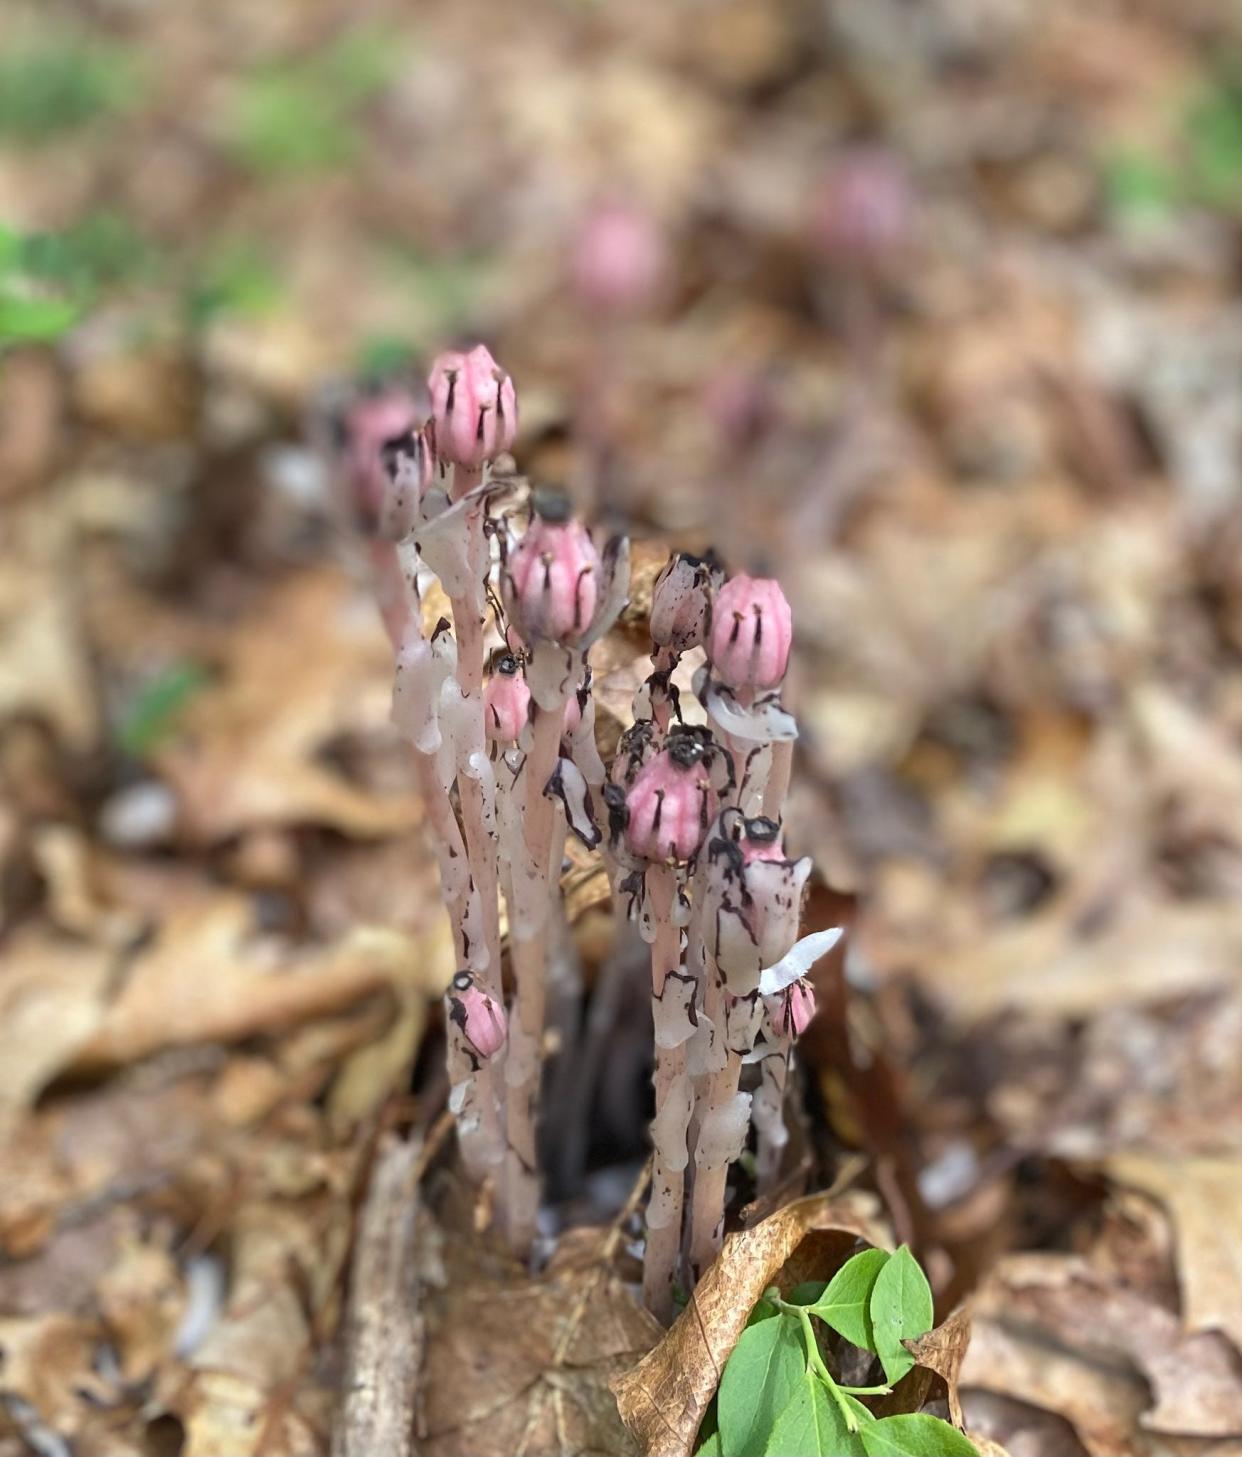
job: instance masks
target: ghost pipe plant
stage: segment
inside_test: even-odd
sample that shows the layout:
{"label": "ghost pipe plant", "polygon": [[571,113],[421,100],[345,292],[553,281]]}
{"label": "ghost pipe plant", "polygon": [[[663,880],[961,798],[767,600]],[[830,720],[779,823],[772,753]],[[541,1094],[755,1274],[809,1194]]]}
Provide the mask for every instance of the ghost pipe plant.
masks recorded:
{"label": "ghost pipe plant", "polygon": [[[792,640],[789,606],[773,578],[726,575],[715,559],[676,555],[656,582],[651,617],[652,673],[634,698],[634,720],[607,769],[596,748],[589,651],[621,612],[628,586],[628,548],[620,538],[599,544],[557,492],[531,491],[493,468],[516,434],[517,402],[511,380],[481,346],[435,360],[429,380],[431,416],[383,445],[384,496],[367,514],[378,530],[371,556],[396,656],[393,719],[411,745],[435,845],[459,968],[445,1000],[451,1100],[466,1170],[493,1188],[498,1221],[517,1251],[532,1249],[538,1212],[537,1133],[548,976],[565,934],[559,875],[568,833],[602,855],[618,904],[636,919],[650,950],[655,1063],[654,1158],[643,1285],[647,1303],[668,1318],[677,1278],[693,1279],[713,1257],[722,1236],[729,1167],[743,1151],[753,1110],[762,1180],[775,1179],[786,1139],[782,1104],[793,1045],[815,1009],[805,974],[841,932],[798,938],[801,901],[811,862],[786,856],[780,822],[796,728],[780,697]],[[708,724],[690,725],[673,679],[685,655],[701,648],[706,660],[693,679]],[[348,464],[373,496],[364,458],[375,437],[374,411],[360,418]],[[451,618],[424,622],[423,593],[434,576],[451,604]],[[508,1006],[501,974],[500,899],[504,898],[512,979]]]}

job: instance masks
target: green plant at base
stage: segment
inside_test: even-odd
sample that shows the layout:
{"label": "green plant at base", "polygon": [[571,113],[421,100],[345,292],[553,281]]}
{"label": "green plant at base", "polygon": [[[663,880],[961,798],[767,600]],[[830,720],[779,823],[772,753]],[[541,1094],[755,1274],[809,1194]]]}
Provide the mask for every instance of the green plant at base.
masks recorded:
{"label": "green plant at base", "polygon": [[[926,1413],[877,1417],[859,1398],[887,1394],[916,1364],[903,1343],[925,1334],[932,1327],[932,1296],[925,1277],[906,1246],[893,1253],[871,1248],[851,1257],[827,1285],[811,1284],[798,1287],[787,1299],[771,1288],[758,1304],[725,1367],[717,1398],[701,1430],[698,1457],[863,1457],[972,1457],[977,1448],[952,1425]],[[816,1319],[880,1361],[887,1383],[861,1387],[841,1384],[827,1367],[815,1327]]]}

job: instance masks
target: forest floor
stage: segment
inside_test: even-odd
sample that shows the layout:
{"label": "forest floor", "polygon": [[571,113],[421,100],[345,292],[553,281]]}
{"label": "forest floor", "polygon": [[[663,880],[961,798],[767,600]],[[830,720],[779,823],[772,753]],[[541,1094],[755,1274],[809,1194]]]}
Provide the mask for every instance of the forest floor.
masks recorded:
{"label": "forest floor", "polygon": [[[0,37],[0,335],[32,278],[69,312],[0,362],[0,1453],[322,1453],[344,1369],[342,1314],[360,1203],[386,1130],[433,1136],[445,1091],[433,1068],[451,950],[411,775],[389,723],[391,659],[356,559],[338,532],[316,429],[325,381],[423,360],[448,339],[483,336],[517,380],[523,409],[522,467],[559,474],[591,421],[593,509],[626,524],[649,563],[671,542],[764,556],[789,587],[798,637],[791,689],[803,725],[789,837],[819,865],[811,915],[851,927],[846,973],[830,967],[806,1050],[807,1188],[850,1172],[850,1207],[918,1250],[944,1315],[968,1298],[973,1336],[956,1380],[970,1430],[1018,1457],[1242,1454],[1242,26],[1225,0],[824,0],[486,4],[267,0],[154,6],[101,1],[8,7]],[[533,1450],[629,1450],[604,1386],[545,1430],[528,1397],[552,1367],[617,1369],[645,1351],[652,1333],[616,1287],[586,1335],[554,1324],[598,1271],[584,1235],[505,1318],[536,1334],[515,1365],[510,1325],[479,1335],[472,1372],[448,1340],[430,1343],[429,1451]],[[602,327],[567,287],[567,240],[591,202],[620,189],[668,238],[667,288],[644,316]],[[885,268],[863,280],[815,240],[826,167],[859,135],[897,158],[911,189],[910,229]],[[616,1066],[578,1215],[608,1226],[642,1164],[642,1066]],[[477,1304],[487,1256],[452,1240],[426,1267]],[[637,649],[619,636],[600,674],[601,702],[621,712],[639,676]],[[583,880],[575,930],[589,976],[614,930]],[[615,1042],[621,1060],[644,1039],[639,1000]]]}

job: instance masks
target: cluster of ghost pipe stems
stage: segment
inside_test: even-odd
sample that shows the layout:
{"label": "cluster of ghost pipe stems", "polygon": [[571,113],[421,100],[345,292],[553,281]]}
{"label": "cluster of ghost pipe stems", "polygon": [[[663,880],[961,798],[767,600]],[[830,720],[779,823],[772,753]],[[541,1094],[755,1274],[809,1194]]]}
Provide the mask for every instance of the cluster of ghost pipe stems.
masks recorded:
{"label": "cluster of ghost pipe stems", "polygon": [[[644,1276],[644,1297],[662,1319],[671,1315],[675,1283],[693,1281],[720,1247],[729,1169],[743,1150],[754,1113],[761,1178],[776,1178],[785,1141],[784,1094],[794,1041],[815,1012],[806,972],[841,932],[798,937],[802,896],[811,862],[785,856],[780,823],[796,726],[780,700],[793,635],[788,602],[772,578],[726,574],[714,557],[674,556],[656,583],[651,619],[652,672],[634,699],[634,722],[607,768],[596,750],[589,652],[625,605],[629,547],[620,537],[599,544],[558,493],[532,492],[493,466],[514,444],[519,413],[513,383],[484,346],[438,357],[428,378],[429,418],[369,400],[349,436],[349,463],[377,532],[370,556],[396,656],[393,718],[415,754],[460,966],[445,1000],[451,1102],[466,1170],[492,1186],[498,1225],[520,1253],[533,1246],[539,1203],[537,1140],[547,980],[565,926],[559,874],[568,833],[601,855],[615,894],[650,946],[656,1106]],[[450,601],[453,618],[424,626],[420,595],[434,576]],[[692,682],[701,711],[690,715],[673,677],[691,651],[703,660]],[[499,929],[501,896],[507,912],[511,991],[506,1005]],[[384,463],[379,489],[371,474],[377,454]]]}

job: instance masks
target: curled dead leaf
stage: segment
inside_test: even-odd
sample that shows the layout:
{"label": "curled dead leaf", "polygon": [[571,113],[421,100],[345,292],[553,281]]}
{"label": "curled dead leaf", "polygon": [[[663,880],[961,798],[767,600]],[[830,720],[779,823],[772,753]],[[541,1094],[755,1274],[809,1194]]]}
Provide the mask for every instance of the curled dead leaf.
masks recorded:
{"label": "curled dead leaf", "polygon": [[720,1255],[692,1295],[690,1303],[652,1351],[611,1383],[623,1419],[648,1457],[688,1457],[725,1365],[757,1300],[772,1283],[794,1284],[811,1274],[801,1272],[791,1280],[785,1267],[810,1236],[816,1237],[818,1277],[823,1278],[847,1257],[857,1242],[877,1243],[877,1233],[871,1221],[826,1193],[799,1199],[752,1228],[727,1237]]}

